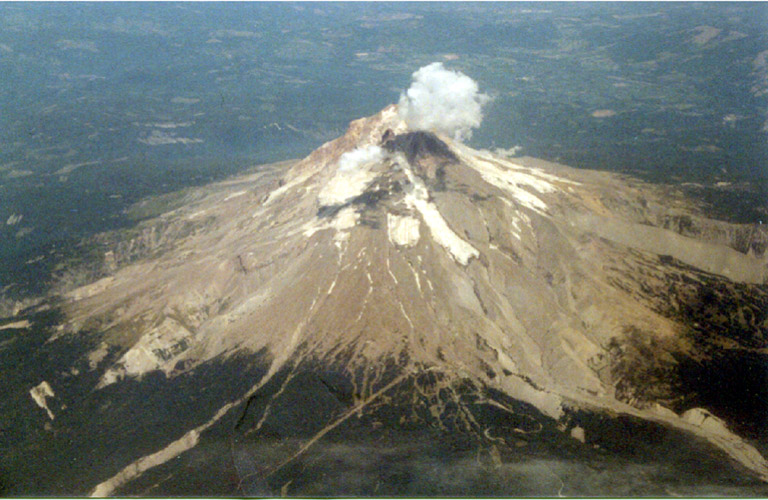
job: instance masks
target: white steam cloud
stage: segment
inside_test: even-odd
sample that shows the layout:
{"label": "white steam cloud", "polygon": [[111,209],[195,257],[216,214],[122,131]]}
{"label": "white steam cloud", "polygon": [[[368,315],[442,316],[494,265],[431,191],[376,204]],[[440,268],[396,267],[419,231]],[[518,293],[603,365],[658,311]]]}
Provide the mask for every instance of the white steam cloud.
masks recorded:
{"label": "white steam cloud", "polygon": [[345,153],[340,157],[338,169],[342,171],[349,171],[355,169],[359,166],[381,161],[384,155],[384,151],[378,146],[374,145],[370,145],[363,148],[357,148],[351,151]]}
{"label": "white steam cloud", "polygon": [[323,188],[319,194],[319,201],[324,205],[332,205],[343,204],[364,192],[367,186],[375,179],[375,174],[370,170],[381,162],[385,155],[384,150],[377,145],[370,145],[362,148],[357,148],[342,155],[339,160],[338,167],[335,174]]}
{"label": "white steam cloud", "polygon": [[472,129],[479,127],[482,120],[482,106],[490,100],[489,96],[480,93],[476,82],[463,73],[446,69],[439,61],[421,68],[412,75],[413,81],[409,89],[400,97],[398,108],[400,116],[412,130],[429,130],[451,136],[456,140],[462,141],[471,138]]}

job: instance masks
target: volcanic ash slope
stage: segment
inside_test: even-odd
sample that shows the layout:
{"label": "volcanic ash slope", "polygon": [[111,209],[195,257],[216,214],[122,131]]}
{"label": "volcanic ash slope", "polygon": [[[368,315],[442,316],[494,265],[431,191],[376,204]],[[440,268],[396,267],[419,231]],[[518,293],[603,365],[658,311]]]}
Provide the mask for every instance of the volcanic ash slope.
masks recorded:
{"label": "volcanic ash slope", "polygon": [[[296,461],[327,434],[367,414],[386,424],[386,407],[399,407],[398,424],[420,422],[488,437],[477,404],[513,413],[511,401],[524,402],[583,442],[583,431],[570,420],[578,408],[627,415],[677,428],[704,438],[764,480],[768,480],[768,466],[758,451],[706,410],[684,407],[673,378],[677,359],[697,356],[696,329],[680,310],[698,289],[712,283],[757,307],[764,301],[768,267],[765,229],[710,220],[676,191],[609,174],[572,169],[528,158],[507,160],[428,132],[409,131],[392,105],[375,116],[351,122],[348,132],[284,171],[271,170],[219,185],[197,200],[146,224],[145,253],[126,258],[132,245],[120,244],[112,258],[121,263],[110,276],[65,294],[67,320],[58,337],[96,331],[98,348],[91,353],[99,374],[96,391],[162,370],[170,380],[211,360],[264,352],[269,365],[265,376],[236,400],[224,401],[208,421],[129,465],[97,487],[94,494],[106,494],[197,444],[198,436],[234,408],[240,408],[277,383],[251,430],[258,436],[291,379],[308,372],[336,374],[330,383],[344,403],[313,424],[297,425],[292,450],[255,476],[266,477]],[[765,334],[765,324],[754,319],[744,327],[753,340]],[[712,337],[707,346],[728,340]]]}

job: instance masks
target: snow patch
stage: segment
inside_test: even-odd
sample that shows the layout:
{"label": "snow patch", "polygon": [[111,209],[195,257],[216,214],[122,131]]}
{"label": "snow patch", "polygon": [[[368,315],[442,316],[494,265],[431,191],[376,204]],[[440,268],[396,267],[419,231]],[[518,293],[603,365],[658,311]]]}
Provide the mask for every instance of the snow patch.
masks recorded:
{"label": "snow patch", "polygon": [[227,196],[224,200],[225,202],[229,200],[243,195],[247,193],[247,191],[243,190],[244,191],[239,191],[231,194]]}
{"label": "snow patch", "polygon": [[524,172],[522,167],[517,167],[521,170],[501,168],[498,164],[478,158],[466,158],[466,163],[474,167],[481,175],[485,181],[510,193],[514,199],[521,204],[538,212],[545,212],[548,206],[537,196],[529,190],[541,193],[550,193],[558,190],[554,185],[540,177]]}
{"label": "snow patch", "polygon": [[0,331],[8,329],[21,329],[28,328],[32,323],[28,320],[22,320],[14,322],[5,324],[0,327]]}
{"label": "snow patch", "polygon": [[585,431],[582,427],[577,426],[573,428],[572,427],[570,434],[571,437],[581,442],[581,443],[585,443],[586,442],[586,438]]}
{"label": "snow patch", "polygon": [[18,224],[23,219],[23,215],[19,214],[13,214],[11,215],[10,215],[6,222],[6,225],[10,226]]}
{"label": "snow patch", "polygon": [[194,138],[178,137],[174,134],[161,131],[162,130],[153,129],[149,136],[137,140],[140,142],[152,146],[175,144],[190,144],[201,143],[204,141],[199,138]]}
{"label": "snow patch", "polygon": [[102,342],[98,348],[88,354],[88,358],[89,366],[90,370],[95,370],[100,362],[109,354],[109,347],[106,343]]}
{"label": "snow patch", "polygon": [[336,217],[335,217],[330,225],[338,231],[348,230],[355,226],[359,220],[360,216],[353,207],[346,207],[338,213]]}
{"label": "snow patch", "polygon": [[108,480],[101,483],[96,486],[89,496],[99,498],[111,496],[115,489],[141,474],[149,469],[162,464],[197,445],[199,438],[200,428],[189,431],[180,438],[157,452],[139,459],[126,467],[117,474]]}
{"label": "snow patch", "polygon": [[[523,228],[522,226],[523,224],[528,227],[531,227],[531,222],[529,217],[525,213],[516,210],[512,213],[511,218],[511,222],[513,231],[510,231],[514,237],[520,241],[522,241],[521,235]],[[513,203],[508,200],[504,198],[500,198],[509,208],[514,208]]]}
{"label": "snow patch", "polygon": [[332,228],[336,230],[334,237],[334,241],[339,242],[347,241],[349,235],[347,231],[355,226],[359,220],[360,216],[353,207],[346,207],[339,211],[334,218],[329,221],[324,219],[314,219],[303,226],[303,234],[307,239],[317,232],[327,229]]}
{"label": "snow patch", "polygon": [[318,195],[318,199],[322,205],[338,205],[343,204],[361,194],[374,179],[377,174],[371,170],[384,158],[384,152],[379,146],[371,145],[362,148],[358,148],[345,153],[340,157],[335,174],[323,188]]}
{"label": "snow patch", "polygon": [[30,390],[30,394],[35,403],[41,408],[45,410],[52,421],[55,417],[51,410],[48,408],[46,399],[49,397],[53,398],[55,395],[51,387],[46,380],[41,383]]}
{"label": "snow patch", "polygon": [[388,236],[391,243],[402,246],[411,247],[417,243],[420,237],[420,223],[418,219],[408,216],[399,216],[387,213],[388,232]]}
{"label": "snow patch", "polygon": [[731,433],[724,422],[713,415],[706,410],[701,408],[693,408],[688,410],[681,415],[682,420],[699,427],[708,433],[714,435],[719,435],[729,437]]}
{"label": "snow patch", "polygon": [[66,294],[66,297],[72,300],[77,301],[91,297],[100,293],[107,289],[116,279],[112,276],[108,276],[88,285],[83,286],[71,291]]}
{"label": "snow patch", "polygon": [[545,213],[547,208],[546,204],[536,193],[540,194],[558,192],[559,188],[553,183],[578,184],[580,183],[552,175],[533,168],[527,168],[509,161],[478,152],[460,144],[453,144],[454,150],[463,162],[475,169],[485,181],[509,193],[520,204],[540,213]]}
{"label": "snow patch", "polygon": [[417,178],[410,169],[403,169],[412,185],[412,191],[406,195],[405,201],[408,206],[419,211],[425,223],[429,228],[433,238],[436,242],[447,250],[456,261],[463,265],[467,265],[470,259],[479,256],[478,250],[462,239],[454,232],[450,228],[435,205],[428,201],[429,197],[428,191],[421,180]]}
{"label": "snow patch", "polygon": [[188,349],[193,335],[190,331],[178,322],[170,318],[166,317],[162,323],[142,336],[139,341],[124,354],[117,363],[104,374],[96,388],[99,389],[116,382],[126,376],[138,376],[151,371],[161,369],[166,373],[170,373],[179,355]]}
{"label": "snow patch", "polygon": [[348,230],[356,226],[360,216],[351,206],[341,210],[330,226],[337,230],[333,238],[334,243],[340,253],[339,257],[341,257],[346,244],[350,238],[350,233]]}

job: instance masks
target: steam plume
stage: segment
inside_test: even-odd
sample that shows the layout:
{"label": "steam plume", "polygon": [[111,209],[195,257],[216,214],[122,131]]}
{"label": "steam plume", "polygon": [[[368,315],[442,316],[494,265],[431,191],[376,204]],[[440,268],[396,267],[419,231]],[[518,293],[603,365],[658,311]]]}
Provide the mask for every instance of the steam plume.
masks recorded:
{"label": "steam plume", "polygon": [[358,148],[343,154],[340,159],[338,169],[342,171],[347,171],[352,170],[361,165],[380,161],[383,157],[384,153],[382,149],[374,144],[363,148]]}
{"label": "steam plume", "polygon": [[384,152],[379,146],[370,145],[365,147],[346,152],[340,157],[337,170],[335,174],[324,187],[319,194],[319,199],[322,205],[334,205],[343,204],[362,193],[376,176],[370,170],[384,158]]}
{"label": "steam plume", "polygon": [[476,82],[463,73],[446,69],[439,61],[421,68],[412,75],[413,79],[411,86],[400,98],[398,106],[400,116],[412,130],[429,130],[445,134],[461,141],[471,138],[472,129],[480,126],[482,119],[482,106],[491,99],[485,94],[480,93]]}

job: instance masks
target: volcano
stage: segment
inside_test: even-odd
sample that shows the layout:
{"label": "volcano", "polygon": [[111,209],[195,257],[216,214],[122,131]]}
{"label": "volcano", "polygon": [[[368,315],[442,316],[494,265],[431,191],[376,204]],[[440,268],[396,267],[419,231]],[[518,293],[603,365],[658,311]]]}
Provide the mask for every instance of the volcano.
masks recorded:
{"label": "volcano", "polygon": [[56,294],[41,306],[22,311],[0,326],[13,335],[0,346],[5,365],[24,348],[36,353],[23,368],[5,368],[7,397],[1,407],[5,451],[0,468],[5,494],[176,495],[408,495],[573,495],[768,494],[766,370],[768,331],[768,231],[759,224],[733,224],[708,218],[700,206],[673,186],[653,185],[612,173],[581,170],[526,157],[510,159],[474,149],[439,133],[409,129],[393,104],[372,117],[352,121],[346,134],[320,147],[303,160],[264,166],[247,175],[180,194],[169,209],[129,231],[101,235],[89,243],[99,251],[89,263],[62,275]]}

